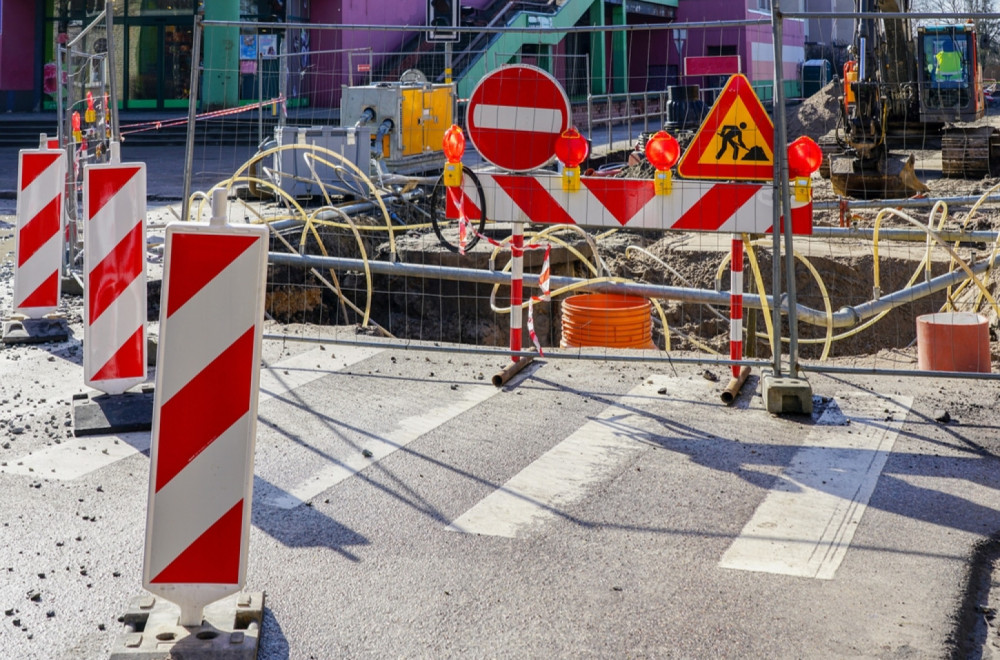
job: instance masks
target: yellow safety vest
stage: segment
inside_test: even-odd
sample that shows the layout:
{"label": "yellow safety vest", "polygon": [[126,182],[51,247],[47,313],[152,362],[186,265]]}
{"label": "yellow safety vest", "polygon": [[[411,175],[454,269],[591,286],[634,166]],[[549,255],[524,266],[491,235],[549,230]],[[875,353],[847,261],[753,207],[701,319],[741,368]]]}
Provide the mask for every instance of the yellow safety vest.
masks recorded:
{"label": "yellow safety vest", "polygon": [[939,80],[960,80],[962,76],[961,56],[959,52],[955,51],[939,51],[936,56],[937,67],[936,68],[936,75]]}

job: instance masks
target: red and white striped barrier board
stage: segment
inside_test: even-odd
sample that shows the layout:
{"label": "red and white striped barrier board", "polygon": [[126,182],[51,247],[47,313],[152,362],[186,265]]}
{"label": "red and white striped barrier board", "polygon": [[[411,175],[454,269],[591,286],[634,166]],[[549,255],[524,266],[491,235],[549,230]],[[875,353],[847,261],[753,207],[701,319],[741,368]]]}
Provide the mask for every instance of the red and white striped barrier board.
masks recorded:
{"label": "red and white striped barrier board", "polygon": [[65,186],[67,164],[65,151],[57,149],[38,149],[19,151],[16,248],[13,307],[15,312],[36,319],[57,309],[61,292],[60,270],[62,258],[63,193]]}
{"label": "red and white striped barrier board", "polygon": [[[770,183],[722,183],[675,179],[670,195],[656,195],[653,180],[598,177],[581,177],[581,190],[573,192],[563,191],[561,176],[557,174],[539,174],[527,175],[478,173],[484,191],[487,217],[492,220],[549,224],[574,224],[580,226],[760,234],[771,232],[773,216],[772,188]],[[792,199],[792,232],[799,235],[812,233],[812,202],[798,202]]]}
{"label": "red and white striped barrier board", "polygon": [[245,579],[249,529],[267,246],[267,229],[263,226],[217,224],[175,223],[167,227],[152,437],[150,485],[143,576],[143,588],[181,606],[180,626],[199,626],[204,606],[241,589]]}
{"label": "red and white striped barrier board", "polygon": [[146,341],[147,302],[145,257],[146,167],[143,163],[94,164],[85,168],[83,181],[85,222],[84,267],[85,277],[84,380],[87,385],[110,394],[121,394],[129,388],[145,381],[147,376]]}

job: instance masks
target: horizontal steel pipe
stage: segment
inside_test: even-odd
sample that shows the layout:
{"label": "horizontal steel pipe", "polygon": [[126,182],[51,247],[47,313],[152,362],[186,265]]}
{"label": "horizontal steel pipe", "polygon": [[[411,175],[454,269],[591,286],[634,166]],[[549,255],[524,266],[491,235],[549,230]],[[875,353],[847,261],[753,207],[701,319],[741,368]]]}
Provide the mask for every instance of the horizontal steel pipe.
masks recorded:
{"label": "horizontal steel pipe", "polygon": [[[814,227],[812,236],[823,238],[860,238],[870,240],[874,239],[874,228],[836,227]],[[962,231],[946,230],[934,232],[943,239],[948,242],[962,241],[991,243],[997,240],[998,233],[993,231]],[[896,241],[924,242],[928,236],[926,231],[913,227],[880,228],[878,234],[880,239]]]}
{"label": "horizontal steel pipe", "polygon": [[[974,196],[958,196],[938,198],[910,198],[890,200],[858,200],[850,199],[813,201],[813,211],[826,210],[840,210],[842,206],[846,209],[919,208],[931,207],[940,200],[950,206],[959,205],[972,205],[981,199],[981,195]],[[1000,203],[1000,194],[988,196],[984,203]]]}
{"label": "horizontal steel pipe", "polygon": [[[572,285],[579,285],[578,290],[590,292],[619,294],[711,305],[726,306],[730,305],[730,293],[711,290],[669,286],[636,282],[590,282],[579,278],[552,276],[550,280],[551,289],[557,289]],[[958,269],[913,286],[855,306],[842,308],[832,314],[832,326],[838,328],[851,327],[882,312],[910,303],[959,283],[967,277],[963,270]],[[428,278],[496,285],[510,284],[510,274],[498,271],[380,261],[367,261],[367,267],[374,274]],[[366,261],[357,259],[270,252],[268,259],[271,264],[298,267],[328,268],[359,271],[364,270]],[[819,326],[827,326],[827,315],[825,311],[798,305],[796,314],[799,321]],[[754,294],[744,294],[744,307],[762,309],[761,297]],[[538,275],[525,273],[523,277],[524,285],[538,289]],[[991,262],[983,261],[970,266],[974,274],[981,274],[989,268]],[[782,296],[782,312],[787,314],[787,303]],[[1000,264],[1000,253],[993,261],[993,268]],[[773,308],[773,296],[766,296],[767,303]]]}

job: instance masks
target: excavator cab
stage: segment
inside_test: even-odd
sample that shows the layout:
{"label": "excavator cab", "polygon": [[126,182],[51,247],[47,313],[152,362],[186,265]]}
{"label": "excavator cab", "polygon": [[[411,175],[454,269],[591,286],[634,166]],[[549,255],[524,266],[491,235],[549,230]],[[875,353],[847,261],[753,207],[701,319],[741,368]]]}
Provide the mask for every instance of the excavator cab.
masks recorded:
{"label": "excavator cab", "polygon": [[985,102],[981,81],[975,32],[971,24],[956,25],[924,26],[918,28],[918,39],[920,120],[925,123],[948,122],[970,122],[983,118],[985,111]]}

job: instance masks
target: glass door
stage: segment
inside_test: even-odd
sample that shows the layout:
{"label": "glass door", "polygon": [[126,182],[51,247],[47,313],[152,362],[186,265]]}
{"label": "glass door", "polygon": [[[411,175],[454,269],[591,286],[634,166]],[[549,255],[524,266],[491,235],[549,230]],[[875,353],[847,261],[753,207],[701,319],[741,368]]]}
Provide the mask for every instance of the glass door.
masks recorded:
{"label": "glass door", "polygon": [[153,20],[131,25],[128,30],[127,95],[127,107],[135,109],[142,108],[157,109],[186,107],[189,95],[193,26],[171,24]]}
{"label": "glass door", "polygon": [[164,29],[163,51],[164,55],[164,71],[162,95],[162,100],[164,107],[187,107],[188,103],[191,72],[191,62],[193,38],[193,28],[189,26],[167,25]]}

